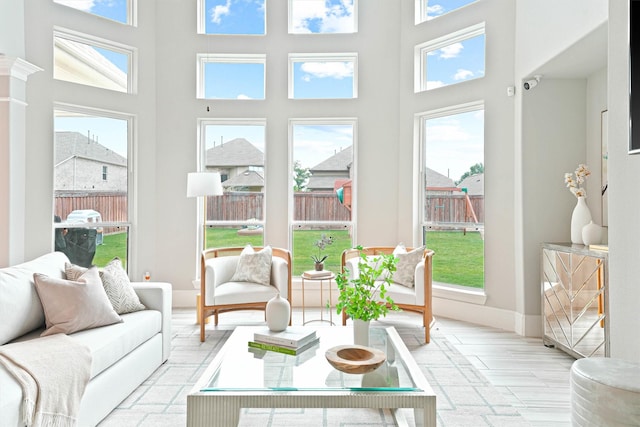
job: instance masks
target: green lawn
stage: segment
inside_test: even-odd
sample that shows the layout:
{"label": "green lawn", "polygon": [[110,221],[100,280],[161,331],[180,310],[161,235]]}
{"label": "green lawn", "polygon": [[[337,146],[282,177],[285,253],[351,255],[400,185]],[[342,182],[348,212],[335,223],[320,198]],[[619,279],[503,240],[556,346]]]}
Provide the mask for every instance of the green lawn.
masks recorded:
{"label": "green lawn", "polygon": [[484,288],[484,242],[479,232],[469,232],[465,233],[452,231],[429,231],[427,235],[427,247],[435,252],[433,260],[433,281],[479,288]]}
{"label": "green lawn", "polygon": [[[451,231],[430,231],[427,235],[427,247],[435,251],[433,262],[433,281],[480,288],[484,288],[484,243],[479,233],[475,232],[466,233]],[[313,244],[323,233],[334,238],[334,243],[326,247],[321,255],[328,255],[324,268],[338,273],[340,266],[340,259],[342,251],[352,246],[348,230],[298,230],[294,232],[292,274],[297,276],[303,272],[314,268],[311,255],[318,255],[318,249]],[[238,236],[237,229],[221,228],[208,228],[207,233],[207,247],[242,246],[249,244],[256,246],[263,246],[263,235]],[[116,255],[125,263],[127,258],[126,247],[127,233],[104,235],[103,244],[97,246],[93,263],[99,266],[105,266]]]}

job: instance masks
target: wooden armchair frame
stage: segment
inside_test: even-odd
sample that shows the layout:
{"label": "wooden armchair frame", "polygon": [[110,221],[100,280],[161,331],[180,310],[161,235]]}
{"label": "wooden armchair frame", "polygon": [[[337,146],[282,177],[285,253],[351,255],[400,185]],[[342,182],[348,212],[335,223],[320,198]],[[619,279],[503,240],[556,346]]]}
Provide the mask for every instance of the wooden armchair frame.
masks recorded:
{"label": "wooden armchair frame", "polygon": [[[240,255],[244,247],[224,247],[204,250],[201,255],[200,304],[199,311],[200,339],[203,343],[205,339],[205,319],[212,314],[214,315],[214,325],[218,326],[218,314],[223,312],[241,310],[261,310],[266,312],[266,306],[267,302],[254,302],[230,304],[210,305],[206,305],[206,271],[205,264],[206,260],[213,258],[228,256]],[[291,263],[292,263],[290,250],[272,247],[272,256],[281,258],[285,260],[287,264],[288,275],[287,282],[287,299],[291,306],[292,282]],[[254,247],[255,251],[263,250],[263,247]]]}
{"label": "wooden armchair frame", "polygon": [[[423,325],[425,328],[425,343],[430,343],[430,329],[435,321],[432,310],[432,258],[434,254],[433,250],[425,248],[422,259],[424,266],[424,301],[417,305],[396,303],[399,308],[403,310],[415,312],[422,314],[423,320]],[[370,246],[360,249],[354,248],[343,251],[341,259],[341,271],[345,273],[345,266],[348,260],[358,257],[362,254],[369,256],[392,254],[396,247],[376,246]],[[346,326],[347,314],[343,309],[342,314],[342,324]],[[415,248],[406,247],[407,253]]]}

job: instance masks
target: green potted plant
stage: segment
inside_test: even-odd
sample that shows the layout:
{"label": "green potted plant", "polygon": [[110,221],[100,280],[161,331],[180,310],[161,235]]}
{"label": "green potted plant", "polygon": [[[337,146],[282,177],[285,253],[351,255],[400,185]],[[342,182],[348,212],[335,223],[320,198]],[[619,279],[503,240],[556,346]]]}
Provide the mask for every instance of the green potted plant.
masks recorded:
{"label": "green potted plant", "polygon": [[[376,255],[375,259],[367,257],[364,252],[360,252],[360,257],[358,261],[358,274],[353,274],[347,269],[337,274],[335,279],[339,290],[339,295],[336,308],[338,314],[344,311],[354,321],[354,343],[368,345],[368,329],[370,321],[383,317],[391,310],[399,310],[392,298],[385,294],[392,282],[393,274],[396,270],[397,258],[392,254],[386,254]],[[355,248],[362,251],[362,245]]]}

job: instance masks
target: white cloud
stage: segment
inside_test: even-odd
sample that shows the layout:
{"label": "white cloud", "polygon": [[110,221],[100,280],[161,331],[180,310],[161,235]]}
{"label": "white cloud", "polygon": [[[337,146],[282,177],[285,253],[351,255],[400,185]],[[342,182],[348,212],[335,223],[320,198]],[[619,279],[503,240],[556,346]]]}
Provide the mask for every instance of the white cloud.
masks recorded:
{"label": "white cloud", "polygon": [[353,62],[304,62],[301,66],[301,70],[308,75],[302,78],[308,81],[313,77],[318,78],[330,78],[339,79],[348,78],[353,76]]}
{"label": "white cloud", "polygon": [[441,5],[437,4],[432,6],[427,6],[427,19],[433,19],[433,18],[443,14],[445,12],[443,7]]}
{"label": "white cloud", "polygon": [[71,7],[80,10],[87,12],[91,11],[95,4],[95,0],[55,0],[56,3]]}
{"label": "white cloud", "polygon": [[474,74],[472,71],[463,69],[458,69],[456,73],[455,73],[453,77],[456,81],[460,80],[464,80],[474,76]]}
{"label": "white cloud", "polygon": [[439,50],[440,52],[440,57],[444,59],[448,59],[457,57],[463,49],[465,47],[460,43],[455,43],[444,47]]}
{"label": "white cloud", "polygon": [[210,11],[211,17],[211,22],[218,24],[220,24],[222,17],[230,14],[231,4],[231,0],[227,0],[226,5],[217,5]]}
{"label": "white cloud", "polygon": [[331,5],[329,1],[321,0],[301,0],[296,2],[293,11],[292,21],[294,33],[311,33],[310,25],[315,20],[321,33],[333,33],[354,32],[353,21],[354,7],[353,0],[341,0],[337,3]]}
{"label": "white cloud", "polygon": [[427,90],[433,89],[445,86],[445,83],[441,81],[427,81],[427,85],[426,86]]}
{"label": "white cloud", "polygon": [[253,99],[249,96],[244,94],[239,94],[236,99],[240,99],[244,100],[249,99]]}

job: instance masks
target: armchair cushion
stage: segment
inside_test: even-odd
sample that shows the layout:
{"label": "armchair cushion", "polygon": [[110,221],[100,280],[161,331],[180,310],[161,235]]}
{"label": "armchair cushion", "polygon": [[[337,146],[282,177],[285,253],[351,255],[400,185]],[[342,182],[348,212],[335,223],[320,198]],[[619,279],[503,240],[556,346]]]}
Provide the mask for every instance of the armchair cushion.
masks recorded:
{"label": "armchair cushion", "polygon": [[247,282],[258,283],[266,286],[270,286],[272,255],[272,250],[270,246],[266,246],[261,250],[256,253],[251,245],[247,245],[242,251],[234,274],[230,281],[237,282]]}
{"label": "armchair cushion", "polygon": [[417,248],[407,253],[403,246],[404,252],[398,249],[394,250],[394,255],[398,258],[397,269],[392,278],[392,282],[408,287],[414,287],[415,283],[416,267],[420,262],[423,256],[424,251],[424,247]]}

